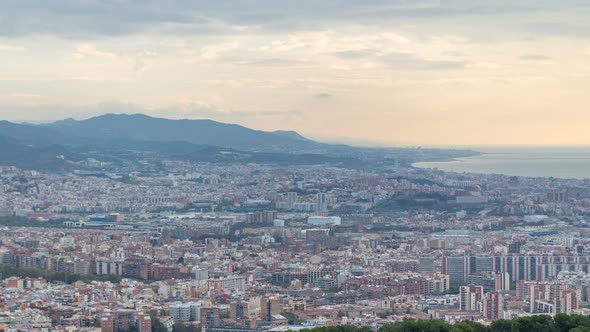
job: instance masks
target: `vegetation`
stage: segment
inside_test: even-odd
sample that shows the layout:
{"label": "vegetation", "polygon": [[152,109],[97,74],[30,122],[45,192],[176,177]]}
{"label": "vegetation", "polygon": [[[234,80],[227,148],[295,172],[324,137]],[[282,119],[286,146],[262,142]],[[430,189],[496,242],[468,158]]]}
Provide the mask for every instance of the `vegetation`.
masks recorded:
{"label": "vegetation", "polygon": [[[206,120],[173,120],[153,118],[140,114],[130,115],[105,115],[81,121],[65,120],[43,126],[13,123],[6,121],[0,122],[0,164],[17,166],[24,169],[35,169],[40,171],[66,173],[74,169],[105,172],[104,166],[77,164],[73,163],[91,158],[111,163],[114,169],[128,166],[144,168],[138,161],[147,157],[153,164],[150,170],[157,169],[157,160],[168,159],[226,164],[231,163],[252,163],[282,165],[316,165],[327,164],[353,168],[371,168],[381,165],[392,165],[397,162],[408,167],[415,161],[439,161],[478,154],[474,151],[412,148],[389,148],[385,149],[352,147],[344,145],[323,144],[300,137],[296,132],[288,134],[258,131],[243,127]],[[132,179],[125,177],[118,180],[126,182]]]}
{"label": "vegetation", "polygon": [[152,332],[168,332],[168,331],[167,327],[163,324],[157,316],[153,314],[150,315],[151,321],[151,328]]}
{"label": "vegetation", "polygon": [[288,324],[293,325],[298,325],[304,323],[305,321],[301,319],[294,313],[290,311],[284,311],[280,313],[282,314],[281,315],[288,319]]}
{"label": "vegetation", "polygon": [[368,327],[359,327],[352,325],[340,325],[338,326],[334,326],[318,327],[310,329],[302,329],[301,332],[372,332],[372,330]]}
{"label": "vegetation", "polygon": [[267,227],[270,225],[261,223],[255,223],[242,222],[238,223],[231,224],[228,234],[221,235],[217,234],[203,234],[196,238],[190,238],[191,241],[196,242],[203,242],[206,238],[221,239],[225,239],[234,242],[244,239],[250,235],[244,233],[243,230],[247,228],[254,228]]}
{"label": "vegetation", "polygon": [[[51,171],[62,172],[70,167],[64,160],[57,157],[62,156],[66,156],[74,158],[73,154],[66,150],[63,146],[55,144],[40,144],[37,146],[32,146],[11,137],[0,136],[0,165],[10,165],[25,169],[33,169],[41,171]],[[7,133],[3,131],[3,136]]]}
{"label": "vegetation", "polygon": [[399,195],[383,201],[379,202],[373,212],[382,213],[422,209],[429,209],[443,211],[450,211],[458,207],[450,206],[447,202],[449,197],[439,193],[419,193],[413,196],[409,196]]}
{"label": "vegetation", "polygon": [[425,178],[414,178],[399,176],[394,176],[396,177],[391,177],[387,179],[390,180],[394,179],[398,181],[402,180],[406,180],[419,185],[436,185],[442,187],[449,187],[441,183]]}
{"label": "vegetation", "polygon": [[38,220],[15,216],[6,216],[4,217],[0,217],[0,226],[19,227],[41,227],[45,228],[62,227],[62,221],[60,220],[40,221]]}
{"label": "vegetation", "polygon": [[201,327],[196,325],[180,323],[175,323],[173,327],[173,332],[201,332]]}
{"label": "vegetation", "polygon": [[47,270],[32,268],[17,268],[10,265],[0,264],[0,274],[3,278],[14,277],[19,277],[44,278],[49,281],[57,281],[71,283],[82,281],[88,283],[94,281],[109,281],[115,283],[120,282],[122,278],[117,275],[97,275],[87,274],[83,275],[77,274],[67,274],[63,272],[54,272]]}
{"label": "vegetation", "polygon": [[[493,322],[488,326],[476,322],[468,321],[464,321],[451,325],[441,320],[422,320],[406,319],[400,322],[383,325],[377,332],[529,332],[533,331],[538,332],[590,332],[590,316],[558,314],[554,317],[543,315],[538,315],[526,317],[522,317],[511,320],[497,320]],[[342,326],[320,327],[302,330],[302,332],[360,332],[371,331],[367,328],[361,328],[350,325]]]}
{"label": "vegetation", "polygon": [[337,293],[341,291],[342,289],[337,286],[333,286],[324,290],[326,291],[324,292],[329,293]]}

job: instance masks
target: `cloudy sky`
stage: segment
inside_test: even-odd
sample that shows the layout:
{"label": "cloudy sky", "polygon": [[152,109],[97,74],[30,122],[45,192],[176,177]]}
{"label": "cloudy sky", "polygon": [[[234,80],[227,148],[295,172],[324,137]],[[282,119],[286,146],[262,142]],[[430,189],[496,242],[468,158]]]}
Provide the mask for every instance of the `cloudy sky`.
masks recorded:
{"label": "cloudy sky", "polygon": [[519,144],[590,144],[590,1],[517,0],[185,0],[1,0],[0,5],[0,119],[45,121],[71,117],[81,119],[104,113],[140,113],[171,118],[209,118],[265,130],[292,129],[310,137],[335,141],[406,145]]}

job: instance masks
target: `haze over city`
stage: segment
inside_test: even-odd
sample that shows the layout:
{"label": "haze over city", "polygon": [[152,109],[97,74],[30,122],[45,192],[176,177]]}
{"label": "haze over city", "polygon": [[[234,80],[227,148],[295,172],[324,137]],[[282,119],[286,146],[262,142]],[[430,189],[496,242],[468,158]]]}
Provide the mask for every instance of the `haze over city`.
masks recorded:
{"label": "haze over city", "polygon": [[590,1],[471,0],[0,0],[0,332],[590,332],[590,99]]}
{"label": "haze over city", "polygon": [[590,145],[590,136],[583,134],[590,120],[590,95],[586,92],[590,82],[590,4],[583,1],[441,1],[430,0],[402,1],[262,1],[36,1],[6,0],[0,6],[0,112],[2,119],[20,121],[50,121],[70,117],[81,119],[106,113],[139,113],[168,118],[207,118],[265,130],[290,129],[320,140],[385,145],[457,145],[474,144]]}

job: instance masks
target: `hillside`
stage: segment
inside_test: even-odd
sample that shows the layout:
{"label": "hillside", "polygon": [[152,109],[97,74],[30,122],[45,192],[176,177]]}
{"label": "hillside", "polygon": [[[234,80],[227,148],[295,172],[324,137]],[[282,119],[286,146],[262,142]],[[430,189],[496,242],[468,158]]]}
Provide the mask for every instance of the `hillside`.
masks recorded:
{"label": "hillside", "polygon": [[[100,166],[108,163],[109,171],[132,171],[158,164],[162,159],[171,159],[198,162],[221,163],[251,163],[281,165],[329,165],[345,167],[377,167],[398,162],[404,166],[416,161],[439,160],[474,154],[470,151],[411,148],[361,148],[338,144],[325,144],[308,139],[293,131],[281,131],[269,132],[251,129],[239,125],[222,123],[210,120],[175,120],[151,117],[143,114],[107,114],[83,120],[66,119],[43,125],[21,124],[0,120],[0,163],[28,169],[63,172],[73,169],[90,168],[94,171],[107,171]],[[83,162],[87,159],[105,163]]]}
{"label": "hillside", "polygon": [[80,121],[71,120],[56,122],[44,127],[57,132],[64,137],[75,137],[87,140],[122,139],[139,141],[184,142],[201,145],[216,146],[241,150],[277,151],[287,148],[310,148],[320,144],[304,138],[295,132],[288,135],[256,130],[233,124],[227,124],[209,120],[191,120],[187,119],[175,120],[151,117],[143,114],[108,114]]}

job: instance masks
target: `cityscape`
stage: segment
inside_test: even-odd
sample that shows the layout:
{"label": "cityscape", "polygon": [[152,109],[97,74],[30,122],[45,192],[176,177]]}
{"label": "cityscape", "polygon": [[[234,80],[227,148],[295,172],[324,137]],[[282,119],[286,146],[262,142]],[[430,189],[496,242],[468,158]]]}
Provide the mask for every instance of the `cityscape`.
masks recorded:
{"label": "cityscape", "polygon": [[2,319],[7,329],[99,329],[103,331],[125,330],[124,325],[134,321],[141,332],[160,324],[170,331],[179,326],[215,329],[278,330],[345,324],[375,328],[404,318],[440,319],[451,324],[465,320],[485,323],[535,314],[588,314],[590,250],[587,217],[590,213],[590,180],[568,180],[457,173],[393,165],[367,171],[327,166],[222,165],[163,160],[167,169],[149,176],[133,176],[127,181],[107,177],[48,174],[6,166],[2,166],[1,226]]}
{"label": "cityscape", "polygon": [[590,332],[590,81],[590,2],[541,0],[146,0],[1,0],[0,5],[0,332]]}

